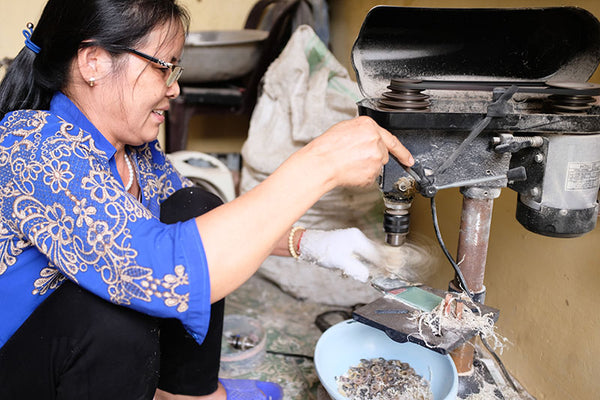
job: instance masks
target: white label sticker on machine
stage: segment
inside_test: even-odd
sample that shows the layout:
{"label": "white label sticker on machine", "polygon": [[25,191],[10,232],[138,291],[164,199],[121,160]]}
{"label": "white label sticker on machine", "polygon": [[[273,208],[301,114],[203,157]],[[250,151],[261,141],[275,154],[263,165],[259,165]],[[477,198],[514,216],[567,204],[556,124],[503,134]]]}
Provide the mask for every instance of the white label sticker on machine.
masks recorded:
{"label": "white label sticker on machine", "polygon": [[596,189],[600,182],[600,161],[593,162],[569,162],[568,165],[567,176],[565,188],[566,191],[578,191]]}

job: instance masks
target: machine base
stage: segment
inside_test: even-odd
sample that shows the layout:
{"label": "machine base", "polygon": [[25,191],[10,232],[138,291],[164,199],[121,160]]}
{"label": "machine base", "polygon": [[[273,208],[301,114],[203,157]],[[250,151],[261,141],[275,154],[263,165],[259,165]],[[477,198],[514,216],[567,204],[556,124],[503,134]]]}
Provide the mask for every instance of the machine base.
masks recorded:
{"label": "machine base", "polygon": [[[395,298],[401,296],[397,291],[393,290],[388,291],[385,297],[380,298],[373,302],[355,310],[352,315],[354,320],[384,331],[392,340],[403,343],[409,341],[426,347],[442,354],[446,354],[472,338],[478,333],[469,327],[462,330],[442,330],[442,335],[436,336],[429,330],[425,329],[419,330],[418,321],[413,318],[413,313],[424,306],[431,308],[432,297],[436,296],[441,300],[448,294],[456,295],[456,293],[443,291],[424,286],[418,287],[420,297],[412,296],[413,304],[406,303]],[[495,322],[499,316],[499,310],[478,303],[477,306],[483,314],[491,314]],[[406,295],[402,300],[408,299]]]}

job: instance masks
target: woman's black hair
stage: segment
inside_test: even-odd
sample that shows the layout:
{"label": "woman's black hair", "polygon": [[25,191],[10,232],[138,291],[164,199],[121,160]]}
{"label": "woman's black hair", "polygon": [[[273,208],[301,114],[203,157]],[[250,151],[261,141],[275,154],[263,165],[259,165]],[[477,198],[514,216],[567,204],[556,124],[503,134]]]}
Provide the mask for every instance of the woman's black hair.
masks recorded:
{"label": "woman's black hair", "polygon": [[37,54],[27,47],[23,48],[11,63],[0,85],[0,118],[10,111],[21,109],[48,110],[53,93],[64,89],[69,78],[70,66],[79,49],[92,43],[107,50],[116,55],[125,52],[125,48],[137,46],[154,28],[173,20],[181,22],[185,31],[188,29],[190,16],[187,11],[174,0],[49,0],[31,36],[31,41],[42,49]]}

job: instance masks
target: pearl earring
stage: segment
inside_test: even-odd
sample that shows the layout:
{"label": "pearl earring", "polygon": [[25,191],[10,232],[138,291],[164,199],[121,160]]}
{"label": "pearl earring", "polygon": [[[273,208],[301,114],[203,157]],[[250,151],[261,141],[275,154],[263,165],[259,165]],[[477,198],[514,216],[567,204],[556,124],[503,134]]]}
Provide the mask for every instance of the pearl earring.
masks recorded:
{"label": "pearl earring", "polygon": [[90,87],[94,87],[95,82],[95,78],[93,77],[92,76],[89,80],[89,85]]}

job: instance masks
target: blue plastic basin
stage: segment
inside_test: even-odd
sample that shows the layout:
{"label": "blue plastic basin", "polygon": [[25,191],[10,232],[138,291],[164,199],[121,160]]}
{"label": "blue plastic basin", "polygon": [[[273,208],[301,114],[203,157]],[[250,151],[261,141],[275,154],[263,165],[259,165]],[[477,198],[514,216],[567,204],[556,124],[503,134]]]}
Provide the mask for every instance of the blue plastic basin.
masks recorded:
{"label": "blue plastic basin", "polygon": [[435,400],[455,400],[458,389],[458,377],[455,365],[449,355],[443,355],[413,343],[399,343],[392,340],[382,331],[352,320],[348,320],[337,324],[325,331],[318,341],[315,350],[315,365],[318,376],[322,384],[332,398],[338,400],[348,399],[339,393],[336,378],[346,373],[350,367],[357,366],[361,359],[371,359],[381,357],[388,360],[393,359],[408,363],[418,374],[429,381]]}

